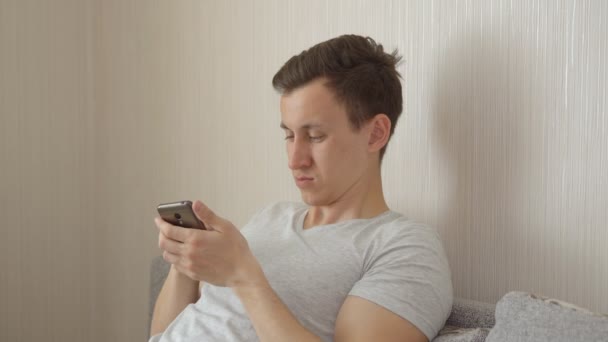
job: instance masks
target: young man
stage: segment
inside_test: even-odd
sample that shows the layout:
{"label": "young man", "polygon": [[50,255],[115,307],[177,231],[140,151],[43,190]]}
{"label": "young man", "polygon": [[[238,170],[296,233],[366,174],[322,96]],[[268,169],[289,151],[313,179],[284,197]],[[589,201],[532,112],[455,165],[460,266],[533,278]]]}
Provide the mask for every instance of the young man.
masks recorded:
{"label": "young man", "polygon": [[155,307],[151,331],[153,341],[428,341],[433,339],[451,312],[452,288],[449,266],[437,232],[433,229],[411,221],[388,208],[383,195],[380,167],[383,155],[402,109],[401,85],[396,67],[399,57],[387,53],[370,38],[348,35],[321,43],[291,58],[274,77],[273,85],[281,94],[281,126],[285,133],[289,167],[305,203],[280,202],[269,206],[256,215],[241,231],[198,201],[192,205],[197,215],[212,230],[204,231],[175,227],[157,218],[155,222],[159,229],[159,244],[165,260],[172,265]]}

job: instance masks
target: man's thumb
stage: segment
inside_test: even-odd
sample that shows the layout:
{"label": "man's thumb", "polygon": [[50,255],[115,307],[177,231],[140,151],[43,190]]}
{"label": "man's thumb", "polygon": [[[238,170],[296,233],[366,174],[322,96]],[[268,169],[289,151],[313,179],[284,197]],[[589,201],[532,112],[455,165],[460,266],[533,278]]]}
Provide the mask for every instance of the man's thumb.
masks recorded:
{"label": "man's thumb", "polygon": [[193,204],[193,210],[198,219],[204,223],[207,229],[212,229],[213,222],[215,215],[211,210],[200,201],[196,200]]}

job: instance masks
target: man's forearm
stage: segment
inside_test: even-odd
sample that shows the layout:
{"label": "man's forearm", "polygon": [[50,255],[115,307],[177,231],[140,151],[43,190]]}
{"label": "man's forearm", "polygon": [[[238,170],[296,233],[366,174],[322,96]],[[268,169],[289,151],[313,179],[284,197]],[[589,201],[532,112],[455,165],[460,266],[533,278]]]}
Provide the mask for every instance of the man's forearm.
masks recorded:
{"label": "man's forearm", "polygon": [[316,336],[304,327],[300,323],[281,300],[264,277],[263,280],[257,286],[239,287],[233,287],[234,292],[240,299],[244,306],[261,342],[281,342],[285,341],[304,342],[312,341],[319,342],[320,338]]}
{"label": "man's forearm", "polygon": [[155,305],[151,325],[150,335],[152,336],[163,332],[167,327],[181,312],[189,304],[194,303],[200,298],[199,289],[199,282],[191,279],[185,275],[179,272],[172,265],[170,271],[160,292]]}

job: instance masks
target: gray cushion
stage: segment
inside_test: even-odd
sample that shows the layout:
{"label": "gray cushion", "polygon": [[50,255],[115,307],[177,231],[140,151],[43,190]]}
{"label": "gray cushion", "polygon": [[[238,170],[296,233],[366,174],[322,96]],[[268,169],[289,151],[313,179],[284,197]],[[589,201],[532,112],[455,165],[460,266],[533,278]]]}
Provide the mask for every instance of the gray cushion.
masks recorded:
{"label": "gray cushion", "polygon": [[486,339],[487,342],[533,341],[569,342],[583,341],[588,342],[608,342],[608,316],[596,314],[568,303],[523,292],[509,292],[497,303],[496,312],[496,324]]}
{"label": "gray cushion", "polygon": [[495,323],[495,319],[494,315],[495,309],[495,305],[493,304],[458,298],[455,297],[452,308],[451,313],[446,323],[447,326],[453,326],[463,328],[492,328]]}
{"label": "gray cushion", "polygon": [[484,342],[490,330],[489,328],[463,328],[451,326],[446,325],[445,327],[441,329],[437,337],[432,342]]}
{"label": "gray cushion", "polygon": [[485,303],[467,299],[455,298],[453,304],[451,313],[444,327],[439,331],[438,335],[432,342],[484,342],[495,322],[494,316],[495,304]]}

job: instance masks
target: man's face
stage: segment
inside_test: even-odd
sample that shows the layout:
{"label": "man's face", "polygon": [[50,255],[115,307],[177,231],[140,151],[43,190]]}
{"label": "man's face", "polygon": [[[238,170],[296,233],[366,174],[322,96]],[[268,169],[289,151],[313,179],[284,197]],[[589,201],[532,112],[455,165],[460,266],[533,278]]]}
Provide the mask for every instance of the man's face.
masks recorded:
{"label": "man's face", "polygon": [[325,79],[320,78],[281,97],[281,127],[285,130],[288,159],[288,164],[305,203],[316,206],[330,205],[338,201],[355,198],[362,193],[361,188],[366,183],[370,165],[368,147],[369,126],[365,125],[358,131],[354,131],[348,119],[346,110],[334,97],[333,92],[324,86]]}

